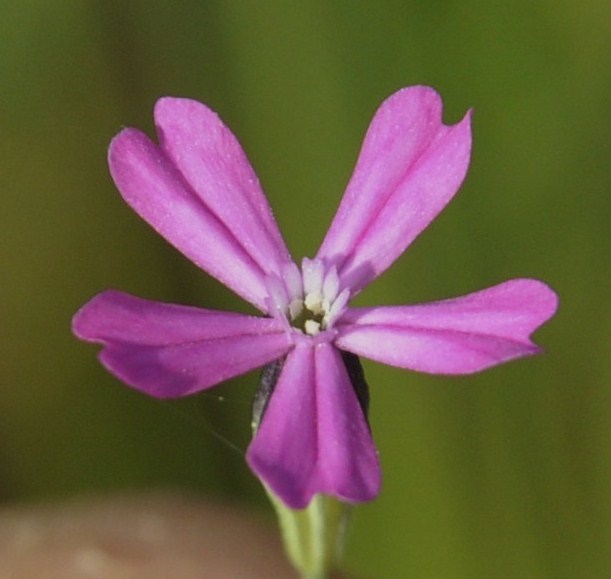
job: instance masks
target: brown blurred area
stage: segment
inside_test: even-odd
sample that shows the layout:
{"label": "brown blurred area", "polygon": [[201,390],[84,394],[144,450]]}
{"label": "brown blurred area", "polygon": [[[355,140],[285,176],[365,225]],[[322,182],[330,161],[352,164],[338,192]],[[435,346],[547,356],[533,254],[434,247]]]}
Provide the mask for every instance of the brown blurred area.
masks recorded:
{"label": "brown blurred area", "polygon": [[263,522],[232,507],[210,503],[175,493],[158,493],[131,496],[82,498],[63,503],[8,507],[0,510],[0,577],[15,579],[80,579],[91,578],[134,579],[138,578],[157,579],[179,578],[184,579],[289,579],[297,576],[284,556],[278,535],[270,522]]}

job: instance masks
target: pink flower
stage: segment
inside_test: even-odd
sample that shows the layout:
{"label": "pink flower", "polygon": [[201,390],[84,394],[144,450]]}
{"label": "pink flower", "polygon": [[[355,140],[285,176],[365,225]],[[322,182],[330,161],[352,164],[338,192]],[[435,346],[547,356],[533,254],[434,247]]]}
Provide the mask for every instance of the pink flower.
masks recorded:
{"label": "pink flower", "polygon": [[251,468],[273,492],[292,508],[304,508],[315,494],[324,493],[348,502],[370,501],[379,493],[381,477],[378,456],[355,387],[347,352],[401,368],[437,374],[467,374],[540,351],[528,336],[555,313],[558,298],[543,282],[519,278],[466,296],[422,305],[349,308],[347,303],[393,263],[454,196],[465,176],[469,162],[471,138],[469,113],[457,125],[443,125],[441,97],[429,87],[411,87],[398,91],[382,104],[369,127],[355,170],[334,219],[315,258],[302,260],[301,269],[291,258],[255,174],[236,138],[214,112],[196,101],[164,97],[154,107],[159,146],[135,128],[122,130],[110,144],[109,161],[112,177],[127,203],[149,224],[194,263],[262,311],[263,317],[152,302],[111,290],[94,297],[73,317],[73,332],[81,339],[105,345],[99,359],[109,371],[132,387],[159,398],[180,397],[204,390],[228,379],[282,359],[281,370],[246,456]]}

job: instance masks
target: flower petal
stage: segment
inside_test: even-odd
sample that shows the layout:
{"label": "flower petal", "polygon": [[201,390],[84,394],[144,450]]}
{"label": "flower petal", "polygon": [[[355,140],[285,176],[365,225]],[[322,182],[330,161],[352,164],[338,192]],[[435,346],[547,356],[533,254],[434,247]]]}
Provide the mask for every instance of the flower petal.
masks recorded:
{"label": "flower petal", "polygon": [[472,373],[509,360],[538,353],[540,349],[529,340],[529,335],[553,315],[557,307],[557,296],[548,286],[536,280],[516,279],[466,296],[422,305],[349,309],[335,326],[339,332],[336,342],[338,347],[374,360],[391,365],[434,374],[465,374]]}
{"label": "flower petal", "polygon": [[312,340],[298,341],[295,349],[288,356],[259,428],[247,452],[247,459],[252,469],[274,493],[291,508],[304,508],[315,494],[322,493],[335,496],[346,502],[361,502],[371,500],[378,494],[380,486],[380,469],[376,450],[340,353],[329,343],[314,344]]}
{"label": "flower petal", "polygon": [[165,97],[156,102],[155,118],[160,145],[194,191],[211,212],[216,215],[263,271],[280,275],[282,264],[292,261],[257,177],[237,139],[214,112],[199,102],[190,99]]}
{"label": "flower petal", "polygon": [[337,267],[343,288],[350,286],[352,293],[359,291],[389,267],[428,225],[453,197],[465,177],[470,157],[471,138],[469,113],[459,124],[451,126],[442,125],[442,104],[439,95],[431,88],[418,86],[400,90],[385,101],[378,110],[366,134],[356,167],[335,217],[319,251],[316,256]]}
{"label": "flower petal", "polygon": [[109,165],[112,176],[125,201],[160,234],[193,262],[260,309],[266,312],[266,300],[265,273],[224,224],[209,209],[195,193],[165,153],[137,129],[125,129],[114,138],[109,148]]}
{"label": "flower petal", "polygon": [[230,378],[240,375],[284,356],[291,346],[289,337],[276,320],[149,301],[116,291],[107,291],[95,297],[78,311],[73,320],[73,331],[80,339],[105,344],[99,359],[109,371],[132,387],[158,398],[166,398],[184,396],[210,387]]}

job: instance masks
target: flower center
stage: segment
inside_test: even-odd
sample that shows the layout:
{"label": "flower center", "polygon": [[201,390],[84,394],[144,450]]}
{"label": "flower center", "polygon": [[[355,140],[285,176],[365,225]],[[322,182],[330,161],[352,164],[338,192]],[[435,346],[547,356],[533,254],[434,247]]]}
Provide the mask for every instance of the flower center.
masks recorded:
{"label": "flower center", "polygon": [[295,264],[287,264],[282,273],[281,279],[274,275],[268,278],[269,303],[271,312],[279,314],[293,326],[308,335],[314,336],[322,331],[330,329],[334,323],[344,311],[350,295],[348,289],[340,290],[339,278],[335,266],[325,270],[322,260],[303,258],[301,273]]}

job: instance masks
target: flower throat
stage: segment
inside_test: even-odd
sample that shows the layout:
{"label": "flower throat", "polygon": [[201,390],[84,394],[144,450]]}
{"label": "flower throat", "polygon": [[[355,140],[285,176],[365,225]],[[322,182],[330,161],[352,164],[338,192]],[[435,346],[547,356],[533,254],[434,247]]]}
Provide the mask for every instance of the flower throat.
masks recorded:
{"label": "flower throat", "polygon": [[274,314],[282,316],[293,327],[308,335],[314,336],[321,332],[332,328],[334,323],[344,311],[350,296],[349,289],[340,290],[340,282],[337,270],[334,266],[326,268],[322,260],[303,258],[301,272],[295,264],[287,264],[283,269],[281,278],[273,274],[268,277],[267,283],[271,308]]}

